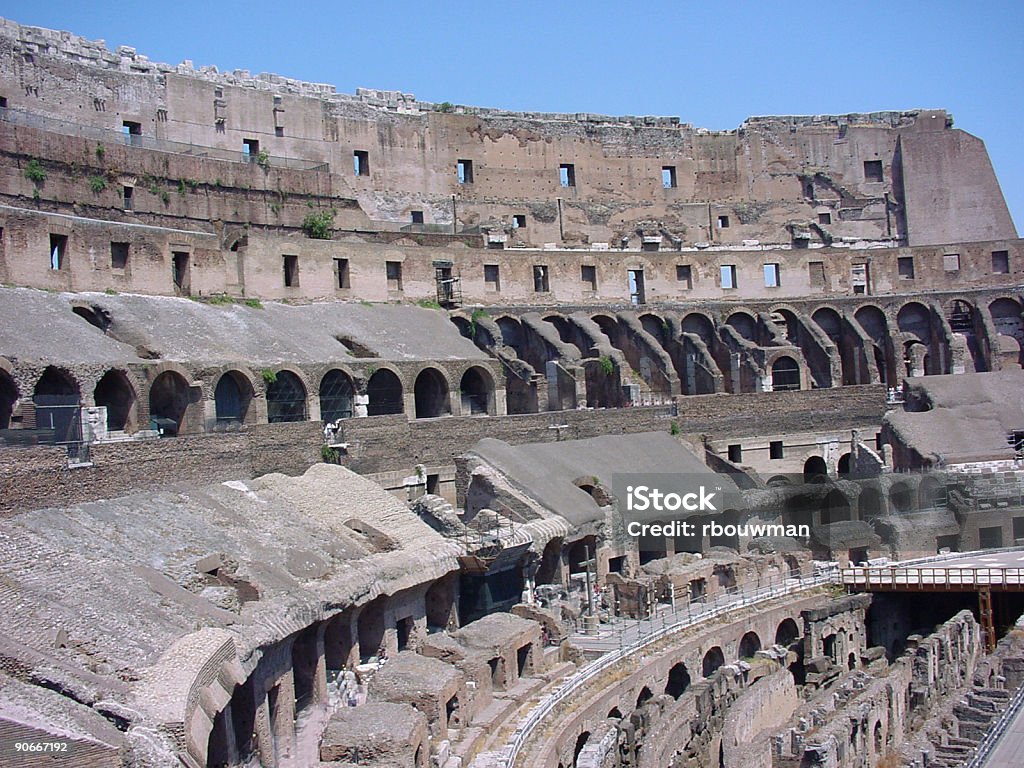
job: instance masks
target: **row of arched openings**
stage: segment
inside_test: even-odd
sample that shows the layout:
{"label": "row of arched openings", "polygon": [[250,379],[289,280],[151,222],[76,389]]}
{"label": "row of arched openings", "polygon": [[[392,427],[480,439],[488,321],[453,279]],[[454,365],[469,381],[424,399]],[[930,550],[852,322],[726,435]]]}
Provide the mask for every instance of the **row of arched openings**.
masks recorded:
{"label": "row of arched openings", "polygon": [[[57,443],[75,439],[82,397],[77,380],[67,371],[55,365],[45,369],[35,385],[32,396],[36,429],[52,430]],[[145,425],[138,424],[138,394],[127,372],[113,368],[104,374],[93,391],[93,403],[107,409],[107,430],[133,432]],[[189,406],[199,401],[199,392],[177,371],[164,371],[153,379],[148,396],[150,418],[176,424],[173,432],[186,431]],[[290,370],[280,370],[265,377],[268,423],[304,421],[308,419],[307,390],[301,378]],[[219,425],[251,423],[251,408],[255,393],[252,381],[241,371],[229,370],[220,376],[214,388],[215,417]],[[353,379],[343,371],[333,368],[321,379],[319,395],[321,420],[334,421],[354,416],[355,390]],[[427,368],[420,373],[414,385],[416,418],[429,418],[451,414],[449,388],[445,378],[438,369]],[[383,368],[374,371],[367,382],[368,416],[404,413],[403,384],[393,371]],[[473,366],[461,378],[460,394],[463,415],[493,413],[494,384],[488,371]],[[7,372],[0,370],[0,429],[11,429],[15,404],[20,395],[17,385]]]}

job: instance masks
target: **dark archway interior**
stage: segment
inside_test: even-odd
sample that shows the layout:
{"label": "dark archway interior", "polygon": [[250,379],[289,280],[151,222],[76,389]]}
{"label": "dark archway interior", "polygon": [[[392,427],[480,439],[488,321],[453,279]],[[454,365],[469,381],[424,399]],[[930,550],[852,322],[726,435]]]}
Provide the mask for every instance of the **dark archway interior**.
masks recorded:
{"label": "dark archway interior", "polygon": [[677,699],[686,691],[690,684],[691,680],[690,675],[684,663],[680,662],[674,665],[670,670],[667,683],[665,689],[665,693]]}
{"label": "dark archway interior", "polygon": [[277,423],[305,421],[307,417],[306,404],[306,391],[302,382],[296,374],[286,370],[277,371],[275,379],[268,384],[266,396],[267,400],[268,423]]}
{"label": "dark archway interior", "polygon": [[370,378],[367,385],[368,405],[368,416],[400,414],[404,411],[403,390],[400,380],[394,372],[386,369],[382,369],[375,372]]}
{"label": "dark archway interior", "polygon": [[427,368],[417,376],[414,387],[415,399],[415,415],[417,419],[437,417],[450,414],[450,404],[448,394],[448,387],[443,375],[435,369]]}
{"label": "dark archway interior", "polygon": [[107,408],[107,431],[133,431],[134,425],[134,412],[136,401],[136,394],[125,373],[117,370],[111,370],[106,373],[97,384],[94,391],[94,399],[96,406]]}
{"label": "dark archway interior", "polygon": [[355,390],[352,381],[348,375],[341,370],[333,369],[324,376],[320,385],[320,400],[321,420],[325,422],[332,422],[340,419],[352,417]]}
{"label": "dark archway interior", "polygon": [[805,461],[803,473],[805,483],[822,482],[827,476],[827,467],[823,458],[819,456],[811,456]]}
{"label": "dark archway interior", "polygon": [[702,660],[702,673],[704,677],[708,677],[714,673],[717,669],[724,665],[725,661],[723,652],[720,647],[716,646],[707,651]]}
{"label": "dark archway interior", "polygon": [[215,390],[215,408],[217,422],[228,424],[245,422],[252,397],[252,388],[247,379],[239,373],[234,371],[230,371],[222,375]]}
{"label": "dark archway interior", "polygon": [[779,358],[773,363],[771,372],[772,380],[772,387],[774,391],[787,391],[800,389],[800,371],[798,363],[791,357],[785,356]]}
{"label": "dark archway interior", "polygon": [[77,383],[63,370],[51,366],[46,369],[36,385],[33,395],[37,429],[52,430],[54,443],[72,442],[80,438],[79,414],[80,394]]}
{"label": "dark archway interior", "polygon": [[188,384],[180,374],[172,371],[166,371],[158,376],[150,388],[149,401],[150,418],[155,419],[162,419],[174,422],[173,434],[177,434],[182,428],[185,416],[189,403],[189,389]]}
{"label": "dark archway interior", "polygon": [[0,429],[9,429],[11,425],[11,418],[13,413],[14,405],[17,402],[19,395],[18,389],[13,380],[5,371],[0,371]]}
{"label": "dark archway interior", "polygon": [[744,634],[740,641],[738,657],[742,659],[752,658],[761,648],[761,642],[757,634],[751,631]]}
{"label": "dark archway interior", "polygon": [[780,622],[776,631],[775,640],[775,644],[788,648],[800,637],[800,630],[796,622],[792,618],[788,618]]}
{"label": "dark archway interior", "polygon": [[474,415],[485,414],[489,413],[489,403],[493,389],[489,379],[480,369],[474,367],[466,371],[461,380],[460,386],[463,415]]}

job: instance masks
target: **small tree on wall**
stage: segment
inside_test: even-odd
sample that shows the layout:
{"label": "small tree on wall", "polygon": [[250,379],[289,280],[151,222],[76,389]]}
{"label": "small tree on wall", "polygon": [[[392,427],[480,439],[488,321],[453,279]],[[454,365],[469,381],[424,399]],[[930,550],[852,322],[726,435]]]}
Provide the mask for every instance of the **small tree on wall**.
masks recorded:
{"label": "small tree on wall", "polygon": [[331,239],[332,230],[335,212],[333,209],[309,213],[302,222],[302,228],[308,238],[328,240]]}

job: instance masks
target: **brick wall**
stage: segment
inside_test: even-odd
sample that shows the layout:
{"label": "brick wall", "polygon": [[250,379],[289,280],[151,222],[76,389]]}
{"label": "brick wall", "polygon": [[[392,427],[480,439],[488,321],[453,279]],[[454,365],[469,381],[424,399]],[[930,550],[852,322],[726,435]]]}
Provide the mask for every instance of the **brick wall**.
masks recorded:
{"label": "brick wall", "polygon": [[319,422],[256,425],[245,432],[94,445],[91,449],[92,466],[69,469],[65,450],[53,447],[11,448],[0,451],[5,458],[0,464],[0,512],[68,505],[167,487],[176,483],[204,484],[232,478],[247,478],[273,471],[298,474],[320,459],[321,432]]}
{"label": "brick wall", "polygon": [[[349,444],[344,464],[360,474],[409,470],[416,464],[448,466],[481,438],[494,437],[515,444],[586,438],[602,435],[670,430],[674,421],[683,435],[748,436],[879,423],[885,408],[884,386],[863,386],[794,392],[681,397],[678,416],[673,416],[670,406],[600,410],[565,411],[497,417],[453,417],[409,422],[404,415],[347,420],[339,438]],[[66,505],[167,487],[177,483],[208,483],[231,478],[248,478],[270,472],[299,474],[321,458],[322,437],[318,421],[283,424],[254,425],[243,432],[187,436],[168,439],[94,445],[91,451],[92,466],[69,470],[64,450],[50,447],[12,448],[0,450],[0,512]]]}

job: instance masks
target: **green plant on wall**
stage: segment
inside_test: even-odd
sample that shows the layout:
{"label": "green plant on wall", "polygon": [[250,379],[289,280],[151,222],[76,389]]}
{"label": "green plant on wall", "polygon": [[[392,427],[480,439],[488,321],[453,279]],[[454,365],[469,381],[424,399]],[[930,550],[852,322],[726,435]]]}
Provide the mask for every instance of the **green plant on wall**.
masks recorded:
{"label": "green plant on wall", "polygon": [[258,154],[256,158],[256,162],[258,166],[262,168],[264,171],[268,171],[270,166],[270,158],[269,154],[265,151],[261,150]]}
{"label": "green plant on wall", "polygon": [[105,148],[103,144],[97,144],[95,152],[97,158],[101,163],[104,159],[105,155]]}
{"label": "green plant on wall", "polygon": [[327,445],[323,445],[321,449],[321,455],[323,463],[336,464],[340,464],[340,453],[338,450]]}
{"label": "green plant on wall", "polygon": [[469,330],[470,328],[470,338],[475,340],[479,325],[480,320],[488,316],[486,311],[482,309],[475,309],[471,315]]}
{"label": "green plant on wall", "polygon": [[266,385],[270,385],[276,382],[277,378],[276,372],[272,369],[267,368],[261,371],[261,376],[263,380]]}
{"label": "green plant on wall", "polygon": [[613,374],[615,369],[614,363],[609,356],[601,356],[599,359],[599,364],[604,375],[609,376]]}
{"label": "green plant on wall", "polygon": [[38,160],[33,158],[26,163],[24,174],[26,178],[37,186],[45,182],[47,175]]}
{"label": "green plant on wall", "polygon": [[679,435],[681,431],[678,422],[673,421],[670,426],[670,434],[674,436]]}
{"label": "green plant on wall", "polygon": [[437,111],[445,113],[450,113],[454,111],[454,105],[446,100],[437,106]]}
{"label": "green plant on wall", "polygon": [[331,209],[317,212],[312,212],[305,217],[302,223],[301,228],[309,238],[327,240],[331,239],[331,233],[334,221],[335,211]]}
{"label": "green plant on wall", "polygon": [[105,178],[101,176],[91,176],[89,179],[90,189],[94,194],[98,194],[104,191],[107,187],[107,182]]}

